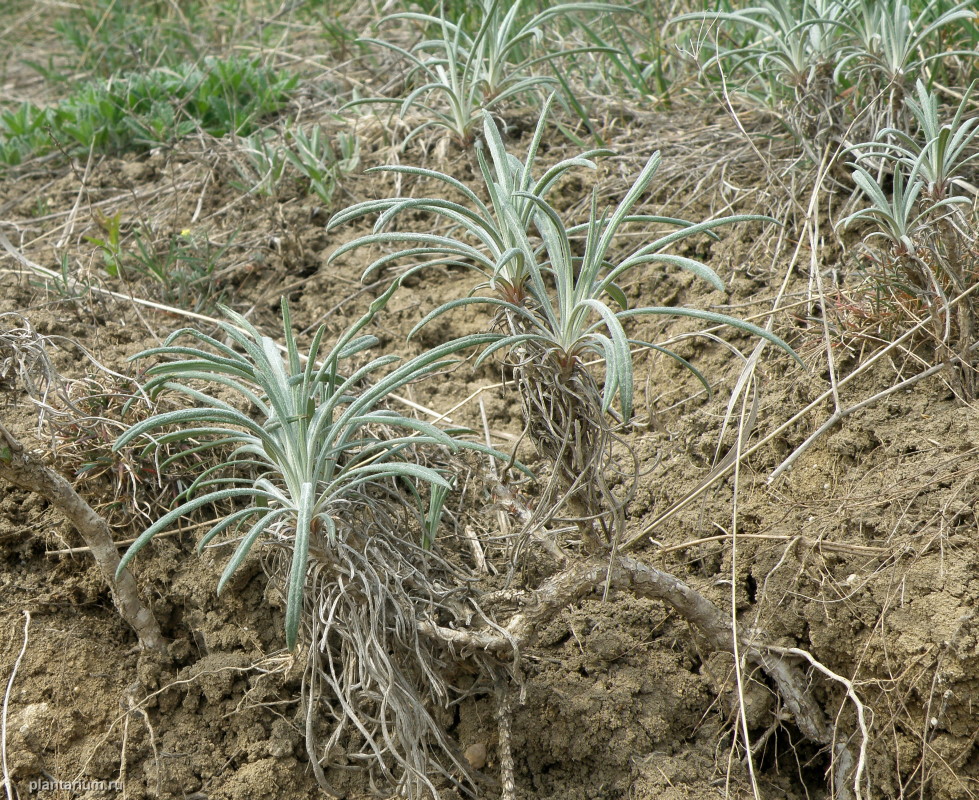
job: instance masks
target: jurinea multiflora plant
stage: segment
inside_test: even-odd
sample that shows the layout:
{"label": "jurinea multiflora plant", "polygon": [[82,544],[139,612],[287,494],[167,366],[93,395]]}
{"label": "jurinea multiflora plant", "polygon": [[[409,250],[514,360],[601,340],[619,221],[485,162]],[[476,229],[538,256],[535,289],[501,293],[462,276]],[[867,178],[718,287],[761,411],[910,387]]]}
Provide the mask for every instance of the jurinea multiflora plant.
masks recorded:
{"label": "jurinea multiflora plant", "polygon": [[[595,170],[595,158],[612,155],[609,149],[594,149],[555,164],[535,178],[535,166],[553,96],[544,103],[540,120],[523,161],[506,151],[496,126],[487,126],[486,146],[476,150],[482,179],[490,201],[485,204],[476,193],[456,178],[434,170],[410,166],[385,166],[369,169],[366,173],[387,172],[408,175],[439,182],[450,195],[456,192],[460,201],[443,197],[397,198],[365,201],[338,212],[328,223],[328,231],[365,215],[378,215],[372,233],[341,246],[330,257],[331,261],[351,250],[368,245],[401,245],[401,249],[384,254],[367,266],[363,274],[364,280],[392,262],[411,258],[414,263],[409,272],[436,266],[454,266],[473,270],[486,280],[475,289],[489,289],[502,299],[518,304],[525,303],[532,263],[523,257],[522,245],[533,226],[534,206],[532,198],[545,199],[561,178],[576,168]],[[396,229],[398,216],[414,211],[430,212],[451,224],[458,224],[467,237],[424,233]]]}
{"label": "jurinea multiflora plant", "polygon": [[906,97],[904,104],[912,114],[919,130],[914,134],[894,128],[885,128],[878,133],[875,142],[852,147],[857,156],[875,156],[890,162],[898,162],[901,168],[915,172],[925,184],[924,194],[932,200],[940,201],[954,194],[955,185],[962,182],[961,169],[979,157],[971,145],[979,133],[979,117],[971,116],[973,84],[965,91],[949,120],[942,113],[938,95],[920,80],[916,83],[915,97]]}
{"label": "jurinea multiflora plant", "polygon": [[[325,553],[343,532],[343,518],[350,508],[376,504],[380,486],[387,492],[392,482],[408,482],[447,492],[452,486],[447,475],[412,460],[412,454],[427,446],[457,450],[460,446],[487,452],[484,446],[462,441],[428,423],[382,408],[385,399],[406,384],[447,366],[457,345],[437,347],[384,373],[400,359],[393,355],[379,356],[357,367],[352,358],[376,344],[376,338],[361,333],[397,288],[393,286],[372,304],[367,314],[346,331],[320,361],[326,329],[322,325],[313,338],[304,364],[293,334],[287,303],[282,306],[286,348],[285,359],[271,338],[263,335],[243,317],[225,308],[229,321],[220,326],[230,345],[194,329],[177,330],[161,347],[145,351],[133,358],[163,358],[148,370],[147,392],[166,390],[184,395],[193,407],[156,415],[131,427],[115,443],[116,450],[141,437],[150,437],[149,449],[172,443],[192,443],[161,463],[160,469],[205,450],[231,451],[219,463],[201,473],[183,494],[183,502],[146,529],[123,557],[120,570],[153,538],[189,512],[230,500],[241,507],[217,521],[199,543],[201,549],[227,530],[243,533],[218,582],[219,593],[262,536],[287,545],[292,555],[286,583],[286,644],[291,650],[297,644],[311,543],[321,542]],[[230,391],[242,401],[246,412],[215,396]],[[401,432],[381,437],[379,430]],[[484,345],[498,337],[483,336]],[[184,339],[197,340],[190,344],[177,344]]]}
{"label": "jurinea multiflora plant", "polygon": [[[361,204],[336,216],[330,226],[367,213],[379,213],[374,232],[342,246],[335,255],[369,244],[390,243],[411,245],[374,261],[369,271],[396,260],[409,260],[409,272],[434,264],[470,266],[485,277],[471,296],[456,298],[428,312],[410,335],[441,315],[471,304],[482,304],[497,312],[490,326],[503,332],[487,346],[480,335],[457,340],[463,347],[484,348],[476,363],[501,350],[514,370],[539,452],[558,464],[569,500],[590,484],[600,485],[604,461],[610,428],[606,414],[617,399],[623,421],[630,420],[633,407],[633,348],[647,348],[668,354],[706,381],[689,363],[667,349],[630,337],[625,324],[632,317],[657,315],[690,317],[713,325],[724,324],[761,337],[792,353],[791,348],[771,332],[730,316],[704,310],[654,305],[630,308],[619,283],[640,267],[657,264],[685,269],[719,290],[724,286],[713,270],[695,260],[665,251],[676,242],[738,221],[775,221],[756,215],[737,215],[699,223],[634,213],[660,165],[660,155],[654,152],[623,199],[612,211],[600,210],[594,193],[587,222],[569,227],[545,197],[558,178],[573,166],[593,166],[587,158],[565,160],[535,182],[531,170],[546,122],[546,113],[540,120],[524,163],[507,153],[497,126],[487,114],[482,128],[494,170],[481,154],[480,165],[493,210],[452,177],[434,171],[399,168],[455,188],[469,204],[431,197],[411,200],[384,200]],[[427,211],[455,223],[447,234],[420,234],[383,230],[395,224],[398,214],[409,209]],[[621,258],[613,253],[619,232],[629,223],[666,225],[676,228]],[[610,492],[578,505],[581,515],[595,516],[597,504],[611,502]],[[585,363],[595,356],[604,363],[604,384],[600,389]]]}
{"label": "jurinea multiflora plant", "polygon": [[406,21],[422,24],[427,36],[407,50],[382,39],[368,39],[364,41],[395,52],[410,64],[407,80],[411,91],[402,99],[376,97],[354,101],[352,105],[364,103],[393,103],[399,105],[399,116],[404,118],[413,107],[422,111],[426,120],[409,131],[405,143],[430,127],[444,128],[462,143],[470,143],[477,129],[483,112],[492,112],[519,95],[538,94],[558,83],[554,78],[535,73],[534,68],[544,63],[583,52],[609,50],[601,46],[538,53],[538,45],[545,40],[545,27],[556,18],[582,12],[614,12],[622,9],[611,4],[588,2],[558,4],[531,16],[524,13],[524,1],[481,0],[467,7],[473,14],[450,19],[443,5],[439,16],[418,12],[405,12],[389,15],[385,21]]}
{"label": "jurinea multiflora plant", "polygon": [[966,114],[972,87],[968,89],[950,119],[944,120],[937,95],[918,80],[915,98],[905,98],[905,104],[912,114],[919,130],[913,133],[893,128],[882,128],[874,141],[853,145],[848,152],[855,157],[851,164],[853,181],[869,204],[853,212],[837,224],[842,230],[862,221],[874,223],[868,237],[886,239],[897,256],[913,255],[924,242],[924,234],[935,230],[937,222],[956,206],[971,205],[970,200],[954,191],[961,178],[960,171],[978,155],[970,152],[970,146],[979,133],[979,120]]}
{"label": "jurinea multiflora plant", "polygon": [[936,65],[959,58],[973,59],[974,53],[967,41],[970,22],[974,17],[974,3],[969,0],[952,5],[941,0],[912,5],[904,0],[759,0],[742,9],[693,12],[674,18],[675,23],[724,23],[714,43],[703,42],[704,70],[723,74],[725,93],[731,86],[771,109],[784,110],[787,124],[804,145],[852,138],[855,128],[872,133],[884,126],[901,127],[908,122],[903,103],[918,78],[930,84]]}
{"label": "jurinea multiflora plant", "polygon": [[[860,221],[871,222],[874,227],[868,234],[868,238],[884,238],[897,255],[914,255],[922,242],[921,232],[934,225],[937,215],[953,206],[969,202],[966,198],[959,196],[936,200],[923,194],[928,185],[921,175],[923,162],[917,160],[908,167],[895,159],[892,172],[882,175],[878,172],[869,170],[859,160],[851,164],[853,180],[869,204],[852,213],[838,223],[838,228],[845,229]],[[890,191],[884,188],[885,176],[890,178]]]}
{"label": "jurinea multiflora plant", "polygon": [[977,325],[977,312],[974,299],[966,296],[974,284],[977,259],[974,229],[968,210],[973,200],[954,192],[963,183],[959,170],[976,156],[968,148],[977,133],[976,119],[963,119],[964,99],[949,121],[942,123],[937,98],[919,81],[917,102],[907,101],[920,127],[915,136],[892,128],[881,131],[877,141],[853,146],[852,177],[865,203],[838,223],[838,230],[869,223],[861,247],[866,260],[866,276],[877,297],[889,301],[903,297],[897,306],[904,306],[907,299],[928,311],[940,357],[950,366],[962,397],[973,400],[977,390],[971,350]]}

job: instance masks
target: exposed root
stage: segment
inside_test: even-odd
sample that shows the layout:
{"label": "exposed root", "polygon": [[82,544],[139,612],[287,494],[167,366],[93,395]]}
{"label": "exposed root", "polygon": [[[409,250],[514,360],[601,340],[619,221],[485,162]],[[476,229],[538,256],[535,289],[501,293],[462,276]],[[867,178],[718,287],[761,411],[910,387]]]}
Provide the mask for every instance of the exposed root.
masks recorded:
{"label": "exposed root", "polygon": [[25,451],[22,444],[0,424],[0,477],[22,488],[39,494],[59,509],[76,528],[90,549],[112,594],[114,603],[120,615],[135,631],[143,648],[165,653],[167,646],[152,611],[140,600],[134,579],[128,570],[123,570],[117,579],[115,572],[120,559],[107,524],[75,490],[67,480]]}
{"label": "exposed root", "polygon": [[497,711],[499,736],[499,754],[502,788],[501,800],[516,800],[515,771],[512,747],[513,688],[502,678],[497,680],[497,699],[498,707]]}
{"label": "exposed root", "polygon": [[14,786],[10,777],[7,758],[7,728],[9,701],[18,670],[28,647],[31,618],[30,612],[25,610],[24,614],[25,618],[24,623],[23,644],[17,657],[11,669],[3,699],[2,708],[2,714],[0,714],[0,759],[2,759],[2,769],[4,786],[7,800],[14,800],[15,794]]}
{"label": "exposed root", "polygon": [[[711,650],[735,653],[735,635],[730,618],[709,600],[674,576],[627,556],[615,556],[609,561],[596,557],[582,561],[554,575],[534,591],[508,594],[508,602],[516,602],[522,609],[499,631],[458,631],[435,624],[431,619],[421,622],[417,630],[433,638],[468,648],[469,652],[490,651],[502,657],[533,644],[538,630],[562,609],[596,592],[624,591],[666,603],[697,630]],[[861,705],[850,683],[829,670],[804,651],[774,647],[764,642],[759,630],[737,629],[737,648],[747,663],[759,667],[775,685],[780,696],[802,734],[813,743],[832,749],[835,767],[836,800],[860,799],[867,734]],[[802,657],[820,672],[843,683],[857,707],[863,737],[859,755],[855,758],[846,742],[838,742],[832,723],[813,697],[809,679],[797,662]]]}
{"label": "exposed root", "polygon": [[816,670],[845,687],[847,695],[855,707],[861,736],[858,757],[854,762],[853,753],[846,747],[846,742],[834,742],[835,767],[833,776],[836,788],[835,797],[843,798],[849,795],[848,779],[852,779],[855,800],[862,800],[862,787],[866,762],[867,747],[870,739],[869,728],[866,718],[864,705],[856,693],[852,682],[829,669],[806,651],[798,648],[766,647],[770,652],[777,655],[803,658]]}
{"label": "exposed root", "polygon": [[[484,617],[465,588],[473,577],[431,552],[412,545],[404,533],[405,521],[387,517],[380,505],[368,510],[353,510],[334,542],[320,537],[310,550],[311,568],[307,579],[306,612],[309,657],[302,690],[306,714],[307,751],[320,787],[335,799],[343,794],[325,771],[357,770],[366,774],[373,790],[380,794],[416,798],[439,796],[438,783],[446,783],[473,795],[480,779],[445,730],[444,710],[467,693],[493,691],[490,683],[455,686],[450,675],[460,659],[451,640],[426,637],[415,621],[435,616],[450,626],[465,626],[473,616]],[[470,655],[478,674],[489,677],[501,670],[497,658],[481,650]],[[281,547],[268,566],[272,576],[283,576],[289,548]]]}
{"label": "exposed root", "polygon": [[575,361],[567,370],[561,367],[549,351],[527,354],[514,368],[520,395],[532,440],[539,455],[553,465],[554,478],[538,505],[558,513],[562,507],[567,507],[579,528],[586,550],[593,553],[617,541],[627,500],[615,497],[606,477],[615,472],[612,448],[619,441],[601,407],[601,392],[588,370]]}

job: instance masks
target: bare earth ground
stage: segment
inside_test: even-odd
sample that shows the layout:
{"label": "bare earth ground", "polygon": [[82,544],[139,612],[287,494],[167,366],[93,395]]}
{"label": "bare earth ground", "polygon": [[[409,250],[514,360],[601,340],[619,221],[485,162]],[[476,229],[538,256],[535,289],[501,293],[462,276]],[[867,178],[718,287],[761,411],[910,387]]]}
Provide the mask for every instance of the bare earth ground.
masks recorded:
{"label": "bare earth ground", "polygon": [[[979,655],[976,488],[979,471],[979,418],[938,375],[853,413],[815,442],[788,471],[769,484],[767,475],[834,410],[828,399],[652,531],[638,556],[681,577],[774,643],[805,650],[854,689],[868,729],[865,797],[959,799],[979,795]],[[196,531],[159,538],[133,562],[137,580],[172,643],[169,665],[136,652],[134,635],[116,615],[93,562],[75,532],[39,498],[5,486],[0,487],[0,674],[10,693],[6,705],[5,769],[16,797],[30,797],[32,781],[63,782],[41,797],[300,798],[317,793],[302,742],[298,689],[301,669],[282,648],[282,602],[255,561],[220,600],[214,594],[224,551],[195,555]],[[738,714],[745,709],[759,797],[797,799],[830,797],[829,756],[804,740],[764,680],[746,680],[740,705],[730,656],[705,652],[685,622],[652,601],[596,596],[564,611],[525,655],[526,694],[513,719],[518,791],[527,800],[679,800],[753,796]],[[93,244],[95,209],[154,224],[163,232],[200,231],[218,242],[238,233],[223,266],[226,299],[273,336],[279,328],[278,297],[289,295],[298,331],[324,320],[337,332],[365,308],[378,289],[364,291],[359,277],[369,254],[356,252],[327,267],[329,253],[370,224],[326,234],[327,211],[297,188],[276,198],[242,197],[226,144],[192,140],[142,156],[31,170],[0,184],[3,229],[28,258],[52,269],[65,251],[74,269],[120,292],[128,288],[105,277]],[[764,319],[785,276],[789,278],[774,328],[805,356],[808,373],[769,349],[762,354],[753,427],[744,450],[821,395],[829,385],[819,326],[811,322],[809,252],[795,259],[798,216],[781,192],[792,181],[791,158],[777,142],[758,154],[727,115],[684,106],[605,122],[618,156],[560,190],[569,215],[582,212],[593,179],[603,200],[613,203],[655,148],[664,151],[664,169],[645,211],[695,219],[731,212],[786,212],[787,229],[754,223],[723,230],[720,243],[700,242],[690,251],[720,273],[729,292],[704,294],[688,277],[647,271],[627,291],[635,304],[690,304]],[[640,357],[640,421],[626,435],[644,470],[627,525],[631,537],[698,486],[737,438],[724,424],[726,405],[743,363],[715,341],[690,337],[677,347],[716,383],[713,398],[663,358]],[[5,255],[0,312],[24,311],[40,333],[73,338],[111,370],[130,371],[126,359],[184,323],[170,315],[91,297],[68,302],[38,285]],[[469,275],[447,272],[414,279],[383,313],[377,328],[384,346],[404,352],[477,329],[478,320],[447,316],[416,345],[403,345],[405,333],[436,303],[469,290]],[[495,367],[462,368],[415,388],[411,400],[442,413],[500,377]],[[448,724],[461,746],[486,745],[486,775],[497,776],[495,711],[490,697],[461,704]],[[863,736],[844,682],[812,669],[811,692],[855,748]],[[840,390],[844,407],[881,391],[921,368],[894,356]],[[7,391],[4,423],[39,451],[50,446],[22,392]],[[519,405],[513,396],[491,388],[481,395],[501,446],[520,433]],[[433,165],[471,182],[471,157],[452,148],[444,160],[418,145],[399,158]],[[342,204],[396,191],[390,177],[355,175],[342,186]],[[79,380],[93,369],[67,343],[57,359],[65,378]],[[640,338],[659,342],[694,329],[688,323],[639,324]],[[496,525],[490,498],[473,491],[465,511],[484,528]],[[859,339],[837,348],[838,379],[856,368]],[[816,269],[849,271],[844,255],[830,246],[817,254]],[[474,399],[450,414],[459,423],[482,427]],[[353,774],[336,779],[352,799],[367,791]],[[364,152],[364,167],[386,162],[393,154],[381,146]],[[771,124],[749,117],[740,122],[758,133],[773,133]],[[719,332],[748,354],[755,342]],[[571,151],[557,146],[544,157],[549,163]],[[139,531],[120,522],[119,540]],[[82,489],[104,500],[105,486]],[[406,180],[402,194],[424,191]]]}

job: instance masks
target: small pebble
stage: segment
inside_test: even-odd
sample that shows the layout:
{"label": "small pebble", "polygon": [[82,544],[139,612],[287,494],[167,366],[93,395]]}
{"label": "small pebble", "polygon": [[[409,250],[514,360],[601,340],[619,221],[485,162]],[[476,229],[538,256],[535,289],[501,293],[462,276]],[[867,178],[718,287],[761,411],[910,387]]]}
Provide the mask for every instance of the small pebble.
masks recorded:
{"label": "small pebble", "polygon": [[487,748],[485,743],[480,742],[469,745],[464,752],[464,756],[472,768],[478,770],[482,769],[487,764]]}

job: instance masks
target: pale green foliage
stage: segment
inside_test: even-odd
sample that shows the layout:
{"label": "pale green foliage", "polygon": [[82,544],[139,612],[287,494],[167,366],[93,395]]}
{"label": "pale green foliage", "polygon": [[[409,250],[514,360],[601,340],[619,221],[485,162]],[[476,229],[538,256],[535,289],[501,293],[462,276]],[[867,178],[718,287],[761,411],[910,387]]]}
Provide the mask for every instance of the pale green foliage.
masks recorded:
{"label": "pale green foliage", "polygon": [[[367,172],[392,172],[433,180],[462,197],[468,204],[444,197],[396,198],[366,201],[352,206],[336,214],[328,224],[328,231],[364,215],[378,214],[372,233],[341,246],[330,256],[331,260],[353,249],[372,244],[409,245],[406,249],[381,256],[364,270],[364,279],[393,261],[406,258],[432,257],[416,269],[440,265],[460,266],[475,270],[486,278],[486,285],[505,298],[519,302],[524,295],[529,277],[530,264],[523,256],[521,248],[526,232],[531,229],[535,208],[531,198],[545,199],[561,178],[575,167],[595,170],[594,158],[612,154],[609,150],[597,149],[560,161],[536,178],[534,168],[552,101],[553,96],[544,103],[540,120],[523,161],[506,151],[498,130],[492,124],[486,127],[485,147],[476,149],[480,172],[489,197],[488,204],[463,183],[451,176],[434,170],[408,166],[375,167]],[[459,226],[457,235],[448,236],[395,229],[399,215],[414,211],[429,212]]]}
{"label": "pale green foliage", "polygon": [[901,127],[906,120],[903,103],[916,79],[930,82],[936,64],[957,56],[973,57],[971,50],[955,46],[967,37],[967,24],[974,16],[974,3],[967,1],[952,5],[936,0],[917,7],[903,0],[760,0],[748,7],[736,10],[706,11],[680,15],[675,23],[717,23],[713,40],[704,39],[698,53],[706,75],[722,75],[725,90],[732,86],[782,114],[787,124],[804,146],[838,143],[855,124],[871,134],[883,126]]}
{"label": "pale green foliage", "polygon": [[[855,183],[870,204],[850,214],[838,224],[843,229],[858,221],[871,221],[875,228],[869,235],[873,237],[883,236],[900,252],[913,253],[921,242],[918,234],[925,228],[933,228],[937,219],[957,205],[971,204],[967,198],[950,194],[960,169],[979,155],[968,150],[979,131],[979,119],[966,116],[971,88],[964,96],[948,122],[943,122],[938,97],[919,80],[916,85],[916,98],[905,101],[913,114],[919,129],[915,135],[893,128],[882,129],[875,141],[852,146],[849,151],[855,156],[852,175]],[[884,188],[890,177],[891,190]]]}
{"label": "pale green foliage", "polygon": [[285,148],[284,155],[289,162],[309,183],[310,189],[325,203],[330,203],[336,188],[339,176],[351,172],[356,169],[360,162],[359,143],[356,135],[342,131],[337,132],[335,148],[331,143],[328,134],[322,126],[316,126],[308,133],[299,127],[288,129],[288,137],[292,145]]}
{"label": "pale green foliage", "polygon": [[267,131],[240,139],[245,158],[244,163],[235,162],[238,173],[245,180],[247,191],[265,195],[273,195],[277,193],[283,180],[291,174],[305,179],[310,190],[326,204],[331,203],[339,181],[342,176],[355,170],[360,162],[359,140],[355,134],[339,131],[332,139],[323,126],[318,125],[307,131],[298,126],[286,127],[283,132]]}
{"label": "pale green foliage", "polygon": [[879,134],[881,141],[855,146],[852,177],[866,203],[837,223],[842,230],[860,223],[870,224],[859,247],[865,257],[862,271],[875,296],[905,311],[897,315],[917,324],[922,316],[931,324],[931,334],[939,358],[949,363],[958,393],[968,401],[978,393],[971,353],[979,318],[974,297],[967,296],[974,284],[977,267],[975,224],[968,212],[972,199],[951,193],[959,180],[957,170],[976,156],[965,154],[976,133],[976,119],[963,120],[964,99],[948,124],[941,122],[937,98],[918,82],[918,101],[909,103],[921,128],[916,137],[895,129],[886,129]]}
{"label": "pale green foliage", "polygon": [[421,111],[425,120],[411,129],[405,138],[406,142],[431,127],[444,128],[462,142],[472,141],[482,113],[495,111],[508,101],[521,95],[534,95],[556,84],[555,78],[535,73],[537,65],[579,52],[603,49],[594,47],[564,51],[540,52],[539,45],[544,41],[546,25],[556,18],[573,13],[615,11],[616,7],[605,3],[583,2],[558,4],[527,18],[523,11],[524,1],[481,0],[471,6],[472,15],[452,19],[443,6],[439,16],[417,12],[406,12],[390,15],[386,21],[406,21],[421,24],[427,36],[407,50],[382,39],[364,40],[399,54],[411,65],[407,79],[410,92],[402,99],[372,97],[354,104],[387,102],[399,104],[399,114],[403,119],[413,107]]}
{"label": "pale green foliage", "polygon": [[732,31],[723,44],[712,45],[704,41],[705,68],[721,67],[725,73],[738,78],[748,90],[760,98],[771,98],[773,105],[784,92],[810,88],[832,73],[844,49],[844,32],[841,20],[850,8],[844,3],[834,0],[761,0],[746,8],[728,11],[707,11],[685,14],[674,19],[674,23],[707,22],[723,23],[719,31]]}
{"label": "pale green foliage", "polygon": [[[121,570],[151,539],[190,511],[226,500],[243,502],[245,506],[217,521],[200,542],[201,549],[224,531],[240,530],[244,532],[221,577],[217,591],[222,590],[261,536],[288,544],[292,555],[287,585],[286,640],[290,648],[296,646],[311,542],[322,538],[328,549],[338,536],[346,536],[344,517],[355,506],[377,502],[371,490],[400,480],[449,490],[450,483],[439,471],[411,460],[412,451],[427,445],[457,450],[461,442],[431,425],[382,408],[385,399],[402,386],[446,366],[452,346],[438,347],[381,375],[381,371],[399,360],[395,355],[381,356],[355,368],[350,359],[374,345],[375,338],[360,333],[394,292],[394,286],[372,304],[370,311],[346,331],[318,364],[326,328],[317,330],[304,363],[293,335],[286,303],[283,308],[286,355],[241,316],[226,309],[230,322],[220,327],[234,348],[196,330],[187,328],[171,335],[163,345],[135,356],[167,358],[149,368],[148,392],[164,389],[186,395],[194,407],[154,416],[130,428],[116,442],[115,449],[156,430],[149,448],[172,442],[199,442],[198,446],[182,450],[160,466],[165,470],[173,460],[210,448],[232,449],[231,454],[203,473],[185,493],[184,502],[151,525],[123,555]],[[231,390],[248,407],[246,412],[215,396]],[[189,336],[197,345],[179,345],[174,342]],[[213,394],[194,387],[199,381],[211,386]],[[379,430],[404,432],[384,436]],[[349,375],[340,369],[351,363]],[[468,442],[464,446],[486,450]]]}
{"label": "pale green foliage", "polygon": [[[553,465],[553,476],[540,502],[546,515],[567,504],[578,523],[586,550],[600,547],[593,525],[597,520],[609,545],[621,532],[622,503],[605,480],[611,463],[614,435],[607,415],[617,398],[624,423],[632,417],[634,386],[633,347],[657,350],[671,356],[707,383],[691,364],[665,348],[630,337],[625,327],[632,316],[657,315],[690,317],[713,325],[726,324],[764,338],[792,353],[788,345],[770,332],[733,317],[699,309],[658,306],[630,308],[619,282],[647,264],[687,270],[717,289],[724,288],[718,276],[703,263],[666,251],[676,242],[740,220],[772,221],[762,216],[735,216],[699,223],[635,213],[660,164],[659,153],[652,155],[625,196],[613,210],[601,210],[593,193],[588,221],[568,226],[546,198],[555,181],[574,166],[593,166],[588,158],[564,160],[536,181],[531,171],[547,120],[543,114],[524,162],[507,153],[497,125],[487,113],[483,125],[484,140],[493,165],[481,154],[480,164],[491,206],[453,178],[430,171],[413,171],[457,189],[467,203],[431,198],[414,201],[390,200],[360,205],[337,216],[332,225],[372,211],[380,214],[375,232],[340,247],[339,254],[369,244],[410,245],[375,261],[369,271],[399,259],[409,259],[409,273],[434,264],[471,266],[485,278],[468,297],[457,297],[428,312],[408,337],[441,315],[476,303],[495,312],[489,327],[503,331],[487,343],[485,334],[459,338],[456,347],[483,349],[476,363],[502,351],[517,385],[530,435],[539,455]],[[454,224],[448,234],[380,232],[407,209],[428,211]],[[621,229],[628,224],[658,225],[676,229],[658,236],[624,256],[618,253]],[[604,363],[604,386],[598,385],[587,362],[596,357]]]}
{"label": "pale green foliage", "polygon": [[839,223],[839,227],[846,228],[859,221],[873,222],[874,229],[867,235],[871,237],[884,237],[894,247],[903,252],[915,252],[919,232],[933,222],[935,212],[954,203],[962,202],[965,198],[947,198],[943,200],[919,203],[925,183],[920,174],[920,163],[915,163],[907,173],[902,164],[896,164],[892,176],[892,188],[889,194],[882,185],[879,177],[859,163],[853,163],[853,180],[869,203],[846,217]]}
{"label": "pale green foliage", "polygon": [[847,35],[846,50],[836,67],[837,78],[846,72],[857,75],[859,80],[869,83],[866,93],[889,89],[903,95],[911,80],[922,75],[930,62],[953,55],[974,55],[967,51],[931,46],[931,40],[947,26],[975,17],[974,3],[968,0],[947,8],[945,0],[932,0],[915,12],[905,0],[853,0],[837,3],[845,12],[842,18]]}
{"label": "pale green foliage", "polygon": [[[454,299],[429,312],[415,330],[441,314],[471,304],[484,304],[503,311],[512,332],[493,343],[489,351],[512,350],[531,341],[568,371],[580,365],[587,354],[596,354],[605,360],[605,382],[602,405],[606,411],[617,395],[625,418],[631,417],[633,386],[632,345],[645,345],[629,338],[622,323],[628,318],[641,315],[689,316],[714,324],[728,324],[767,339],[788,350],[788,345],[767,331],[732,317],[695,309],[652,306],[630,309],[617,282],[641,265],[662,264],[687,270],[719,289],[724,287],[714,272],[700,262],[664,251],[676,242],[739,221],[769,219],[756,216],[735,216],[699,223],[632,213],[652,181],[661,160],[658,153],[652,156],[625,197],[612,212],[600,211],[594,196],[588,223],[567,227],[545,197],[556,180],[574,166],[593,166],[588,158],[608,153],[594,150],[581,157],[562,161],[535,182],[532,177],[533,161],[546,124],[546,113],[541,119],[524,163],[507,153],[498,128],[489,116],[484,117],[484,137],[494,168],[481,158],[482,174],[492,203],[492,211],[473,192],[448,175],[408,168],[388,168],[432,177],[459,190],[474,208],[439,198],[373,201],[339,213],[330,227],[366,213],[380,212],[375,232],[342,246],[332,257],[367,244],[389,243],[414,245],[383,256],[368,267],[368,272],[398,259],[427,259],[423,264],[469,264],[488,279],[475,289],[490,288],[494,294]],[[454,222],[457,226],[448,235],[380,231],[407,209],[424,209]],[[613,244],[622,226],[631,223],[666,224],[680,229],[654,239],[622,259],[613,256]],[[572,237],[585,236],[584,256],[575,255]],[[530,232],[536,232],[542,244],[531,243]]]}
{"label": "pale green foliage", "polygon": [[873,145],[900,162],[904,168],[915,170],[926,184],[926,193],[938,201],[948,196],[955,182],[961,178],[958,173],[965,165],[979,157],[979,153],[970,151],[973,142],[979,134],[979,117],[967,116],[973,87],[967,89],[949,121],[943,121],[938,95],[929,89],[919,80],[916,86],[916,99],[907,98],[905,104],[912,113],[918,128],[917,136],[901,130],[887,127],[878,134],[878,142]]}

